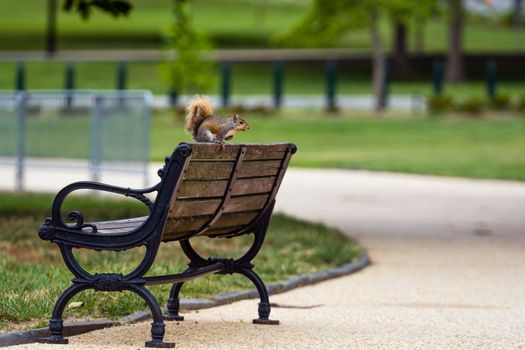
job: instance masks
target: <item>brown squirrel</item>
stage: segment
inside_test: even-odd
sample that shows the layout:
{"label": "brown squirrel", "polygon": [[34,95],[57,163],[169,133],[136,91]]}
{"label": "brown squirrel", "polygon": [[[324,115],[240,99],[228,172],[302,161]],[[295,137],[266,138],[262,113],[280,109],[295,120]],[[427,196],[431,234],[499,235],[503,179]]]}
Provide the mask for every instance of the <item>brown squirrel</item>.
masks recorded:
{"label": "brown squirrel", "polygon": [[227,118],[213,115],[213,108],[210,100],[206,97],[199,97],[197,96],[190,101],[186,108],[186,130],[190,133],[196,142],[213,142],[222,144],[224,148],[224,141],[232,139],[237,131],[245,131],[249,129],[248,123],[237,115]]}

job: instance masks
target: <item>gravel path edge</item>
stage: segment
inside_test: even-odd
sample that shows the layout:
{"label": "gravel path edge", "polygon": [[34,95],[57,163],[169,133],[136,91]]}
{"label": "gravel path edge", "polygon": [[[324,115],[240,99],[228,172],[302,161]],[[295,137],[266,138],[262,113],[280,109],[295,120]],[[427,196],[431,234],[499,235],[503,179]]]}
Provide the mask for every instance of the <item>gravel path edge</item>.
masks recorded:
{"label": "gravel path edge", "polygon": [[[285,292],[300,287],[315,284],[330,279],[336,278],[356,272],[368,266],[371,262],[366,250],[362,247],[362,254],[359,260],[341,265],[337,267],[327,269],[312,274],[293,277],[287,280],[268,285],[268,290],[271,295]],[[85,333],[100,329],[128,324],[145,320],[151,318],[151,314],[146,311],[139,311],[115,321],[106,319],[88,320],[68,322],[64,322],[64,336],[71,336]],[[223,293],[219,294],[213,299],[181,299],[180,303],[182,310],[193,310],[209,308],[232,303],[240,300],[258,298],[257,290],[254,288],[248,290]],[[4,347],[35,342],[38,338],[49,336],[48,327],[23,331],[11,332],[0,335],[0,347]]]}

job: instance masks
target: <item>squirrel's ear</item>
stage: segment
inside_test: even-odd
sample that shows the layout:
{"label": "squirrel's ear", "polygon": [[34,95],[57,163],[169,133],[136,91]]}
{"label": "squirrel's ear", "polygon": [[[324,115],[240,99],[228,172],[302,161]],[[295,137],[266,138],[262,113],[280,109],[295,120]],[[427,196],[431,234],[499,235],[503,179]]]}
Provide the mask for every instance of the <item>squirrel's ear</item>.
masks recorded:
{"label": "squirrel's ear", "polygon": [[235,116],[233,118],[236,123],[240,118],[238,114],[235,114]]}

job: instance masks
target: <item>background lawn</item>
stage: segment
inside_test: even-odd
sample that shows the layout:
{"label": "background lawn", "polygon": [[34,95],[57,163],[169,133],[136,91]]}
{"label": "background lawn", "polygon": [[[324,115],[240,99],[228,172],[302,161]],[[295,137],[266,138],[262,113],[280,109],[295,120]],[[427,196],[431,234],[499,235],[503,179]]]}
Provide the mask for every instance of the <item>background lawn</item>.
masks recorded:
{"label": "background lawn", "polygon": [[[192,3],[194,22],[198,28],[208,32],[215,46],[224,48],[271,47],[273,36],[287,31],[305,12],[308,7],[308,1],[280,0],[200,0]],[[127,18],[115,19],[96,11],[88,21],[83,21],[77,14],[58,11],[58,45],[59,49],[120,48],[159,48],[162,43],[161,34],[169,24],[171,19],[171,0],[134,0],[135,8]],[[0,2],[0,31],[2,35],[0,50],[11,50],[44,49],[46,1],[19,0]],[[516,41],[510,26],[506,26],[495,20],[469,16],[464,39],[466,52],[507,51],[515,50]],[[447,48],[446,39],[447,31],[444,17],[429,20],[424,27],[424,50],[429,51],[443,51]],[[332,45],[366,51],[370,49],[369,32],[365,29],[353,31]],[[392,46],[391,22],[384,18],[382,29],[387,46]],[[409,49],[413,48],[413,35],[409,35]]]}
{"label": "background lawn", "polygon": [[[249,131],[237,134],[234,140],[238,142],[268,142],[289,141],[297,144],[298,150],[292,161],[292,166],[307,167],[325,167],[351,169],[364,169],[481,178],[493,178],[525,181],[525,119],[500,115],[479,118],[462,116],[443,118],[414,118],[392,113],[383,119],[378,119],[355,112],[351,114],[327,115],[320,111],[289,111],[268,115],[259,115],[248,112],[240,113],[252,126]],[[156,115],[153,122],[152,156],[155,161],[161,161],[178,142],[191,140],[183,130],[182,117],[174,117],[170,112]]]}
{"label": "background lawn", "polygon": [[[343,111],[337,114],[328,114],[320,110],[310,109],[291,109],[280,111],[268,110],[264,113],[242,109],[241,105],[236,111],[250,123],[251,129],[247,132],[237,134],[233,142],[295,142],[299,149],[292,162],[293,166],[310,167],[377,170],[466,177],[525,180],[525,114],[486,111],[480,116],[460,114],[437,117],[422,114],[416,115],[407,112],[391,111],[382,118],[377,118],[367,112]],[[34,111],[27,121],[27,131],[26,152],[32,156],[77,157],[88,159],[90,152],[90,113],[85,113],[66,118],[47,118],[47,113]],[[184,116],[178,112],[167,110],[155,110],[152,117],[151,160],[161,163],[179,142],[192,140],[184,130]],[[15,154],[16,147],[16,127],[5,117],[0,120],[6,135],[0,142],[2,155]],[[114,143],[106,141],[107,151],[117,157],[125,157],[130,154],[137,155],[138,150],[129,148],[139,141],[125,140],[116,136]],[[104,136],[112,127],[122,131],[125,126],[118,124],[104,129]],[[218,115],[231,116],[234,112],[218,110]],[[134,138],[129,130],[125,135]],[[134,122],[127,125],[133,130]]]}
{"label": "background lawn", "polygon": [[[65,266],[59,253],[58,247],[40,239],[37,234],[38,228],[49,214],[53,196],[48,195],[0,193],[0,289],[0,331],[4,331],[45,325],[58,296],[70,283],[72,276]],[[295,275],[310,273],[351,261],[361,256],[360,248],[350,242],[338,231],[316,224],[307,223],[279,215],[274,215],[264,247],[255,260],[256,270],[267,283],[281,281]],[[116,293],[95,293],[91,291],[79,294],[73,301],[84,301],[84,306],[78,309],[66,310],[65,316],[70,318],[89,317],[103,317],[116,318],[147,308],[141,299],[130,292]],[[128,201],[120,201],[89,197],[72,197],[64,208],[82,210],[88,220],[103,220],[145,215],[144,206]],[[126,272],[137,266],[145,250],[137,248],[123,253],[77,251],[77,255],[85,268],[91,272]],[[213,275],[186,283],[180,295],[184,298],[210,297],[223,292],[251,288],[250,281],[240,276],[217,276]],[[239,239],[214,239],[198,238],[194,246],[206,256],[242,256],[251,242],[251,234]],[[149,274],[154,275],[178,273],[186,267],[187,261],[178,244],[162,244],[158,257]],[[165,305],[170,285],[150,287],[160,303]],[[257,306],[255,301],[253,311],[256,316]]]}

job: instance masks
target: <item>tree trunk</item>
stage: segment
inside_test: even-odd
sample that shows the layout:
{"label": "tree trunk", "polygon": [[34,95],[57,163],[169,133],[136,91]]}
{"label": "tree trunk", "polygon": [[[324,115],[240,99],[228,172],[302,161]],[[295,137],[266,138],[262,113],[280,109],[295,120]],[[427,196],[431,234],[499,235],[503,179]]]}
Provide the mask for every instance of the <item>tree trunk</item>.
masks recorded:
{"label": "tree trunk", "polygon": [[423,53],[424,49],[424,21],[419,15],[415,20],[415,28],[414,30],[415,38],[414,48],[416,53],[421,54]]}
{"label": "tree trunk", "polygon": [[405,78],[411,75],[412,71],[409,60],[407,54],[407,46],[406,41],[407,35],[407,26],[404,24],[399,22],[395,24],[395,28],[394,33],[395,33],[394,42],[394,61],[395,69],[399,76]]}
{"label": "tree trunk", "polygon": [[385,75],[384,54],[383,44],[380,31],[379,22],[379,13],[375,10],[370,12],[371,20],[371,37],[373,49],[373,80],[374,102],[374,113],[379,117],[384,109],[383,101],[384,85],[385,81],[384,76]]}
{"label": "tree trunk", "polygon": [[56,51],[56,24],[57,4],[57,0],[47,0],[47,22],[46,45],[46,52],[48,56],[53,56]]}
{"label": "tree trunk", "polygon": [[513,26],[515,46],[515,51],[521,51],[524,49],[523,44],[523,0],[514,0],[513,17]]}
{"label": "tree trunk", "polygon": [[456,83],[462,81],[464,77],[462,57],[462,46],[464,17],[462,0],[448,0],[449,12],[449,34],[447,58],[446,81],[450,83]]}
{"label": "tree trunk", "polygon": [[513,19],[513,25],[515,29],[519,28],[522,24],[523,0],[514,0]]}

